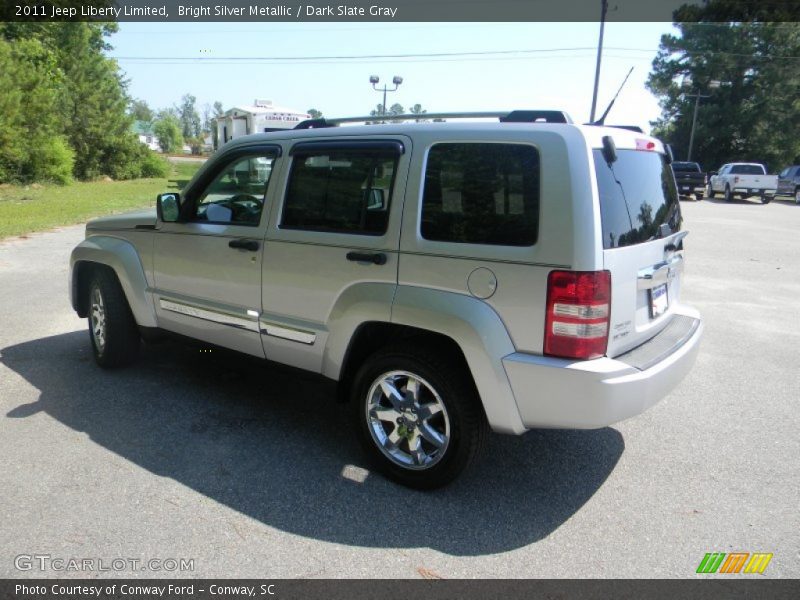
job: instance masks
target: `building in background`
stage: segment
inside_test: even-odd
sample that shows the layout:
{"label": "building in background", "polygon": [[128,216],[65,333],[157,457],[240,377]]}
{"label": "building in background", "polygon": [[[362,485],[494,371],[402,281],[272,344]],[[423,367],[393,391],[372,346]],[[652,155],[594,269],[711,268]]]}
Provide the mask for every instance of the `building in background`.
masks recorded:
{"label": "building in background", "polygon": [[215,138],[217,148],[230,140],[244,135],[292,128],[300,122],[310,118],[310,114],[293,109],[274,105],[271,100],[256,99],[253,105],[243,105],[235,106],[216,119],[217,134]]}
{"label": "building in background", "polygon": [[149,121],[136,120],[132,126],[133,131],[138,137],[139,141],[147,146],[151,150],[160,151],[157,137],[153,131],[153,123]]}

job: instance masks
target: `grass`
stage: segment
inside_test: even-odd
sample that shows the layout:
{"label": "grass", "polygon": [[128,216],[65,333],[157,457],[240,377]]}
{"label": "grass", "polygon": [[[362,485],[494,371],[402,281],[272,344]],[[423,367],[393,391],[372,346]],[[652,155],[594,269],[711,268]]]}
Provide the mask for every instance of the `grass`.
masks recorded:
{"label": "grass", "polygon": [[142,208],[154,207],[157,193],[180,190],[203,163],[200,162],[171,163],[171,173],[165,178],[111,181],[78,182],[65,186],[46,184],[35,184],[23,186],[0,184],[0,239],[84,222],[94,217]]}

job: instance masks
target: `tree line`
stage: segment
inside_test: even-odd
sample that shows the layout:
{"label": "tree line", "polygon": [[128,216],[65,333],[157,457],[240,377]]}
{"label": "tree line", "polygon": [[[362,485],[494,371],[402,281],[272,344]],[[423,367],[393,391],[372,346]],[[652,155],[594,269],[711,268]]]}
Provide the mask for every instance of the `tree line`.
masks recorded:
{"label": "tree line", "polygon": [[706,170],[716,169],[724,163],[734,161],[763,162],[773,174],[786,165],[800,164],[800,25],[800,3],[744,3],[733,0],[712,0],[701,5],[685,5],[673,14],[680,35],[664,34],[646,86],[659,98],[662,111],[660,118],[653,123],[653,134],[671,144],[678,160],[687,160],[695,107],[697,112],[691,159],[701,163]]}
{"label": "tree line", "polygon": [[127,110],[129,101],[124,80],[116,62],[103,54],[110,48],[105,39],[117,30],[116,23],[48,22],[0,22],[0,108],[0,183],[44,181],[68,183],[74,178],[83,180],[106,176],[116,179],[163,176],[167,170],[166,163],[140,143],[131,130],[132,117]]}
{"label": "tree line", "polygon": [[185,144],[190,147],[192,154],[200,154],[205,144],[205,139],[208,135],[213,138],[216,134],[215,120],[224,114],[223,104],[217,101],[212,104],[205,104],[202,108],[202,116],[198,110],[196,97],[188,92],[181,99],[179,104],[156,111],[149,106],[146,101],[139,99],[132,99],[130,106],[130,113],[134,120],[144,123],[147,128],[151,129],[157,140],[161,151],[169,153],[180,151]]}

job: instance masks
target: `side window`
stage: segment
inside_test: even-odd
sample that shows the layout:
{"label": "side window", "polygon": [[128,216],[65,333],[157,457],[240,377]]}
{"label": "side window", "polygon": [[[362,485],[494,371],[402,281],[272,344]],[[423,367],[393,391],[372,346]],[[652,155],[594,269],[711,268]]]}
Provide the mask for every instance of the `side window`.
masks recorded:
{"label": "side window", "polygon": [[198,200],[194,221],[201,222],[224,223],[258,226],[263,208],[265,194],[271,173],[274,156],[266,155],[256,155],[235,160],[226,166],[206,188]]}
{"label": "side window", "polygon": [[393,183],[398,161],[398,154],[378,149],[342,148],[338,149],[315,151],[302,151],[295,154],[289,179],[280,228],[364,235],[383,235],[387,230]]}
{"label": "side window", "polygon": [[520,144],[478,143],[441,143],[430,147],[426,168],[422,204],[421,234],[426,240],[490,245],[531,246],[536,242],[538,233],[540,164],[538,151],[534,147]]}
{"label": "side window", "polygon": [[788,178],[789,174],[792,169],[791,167],[788,167],[779,173],[779,177],[782,178]]}

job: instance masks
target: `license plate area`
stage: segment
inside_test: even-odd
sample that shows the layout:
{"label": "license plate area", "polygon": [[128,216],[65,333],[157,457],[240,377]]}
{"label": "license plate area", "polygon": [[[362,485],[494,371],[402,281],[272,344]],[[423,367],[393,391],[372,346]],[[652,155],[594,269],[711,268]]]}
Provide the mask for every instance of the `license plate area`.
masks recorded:
{"label": "license plate area", "polygon": [[650,313],[650,318],[654,319],[660,316],[666,312],[668,307],[668,297],[667,284],[662,284],[648,290]]}

